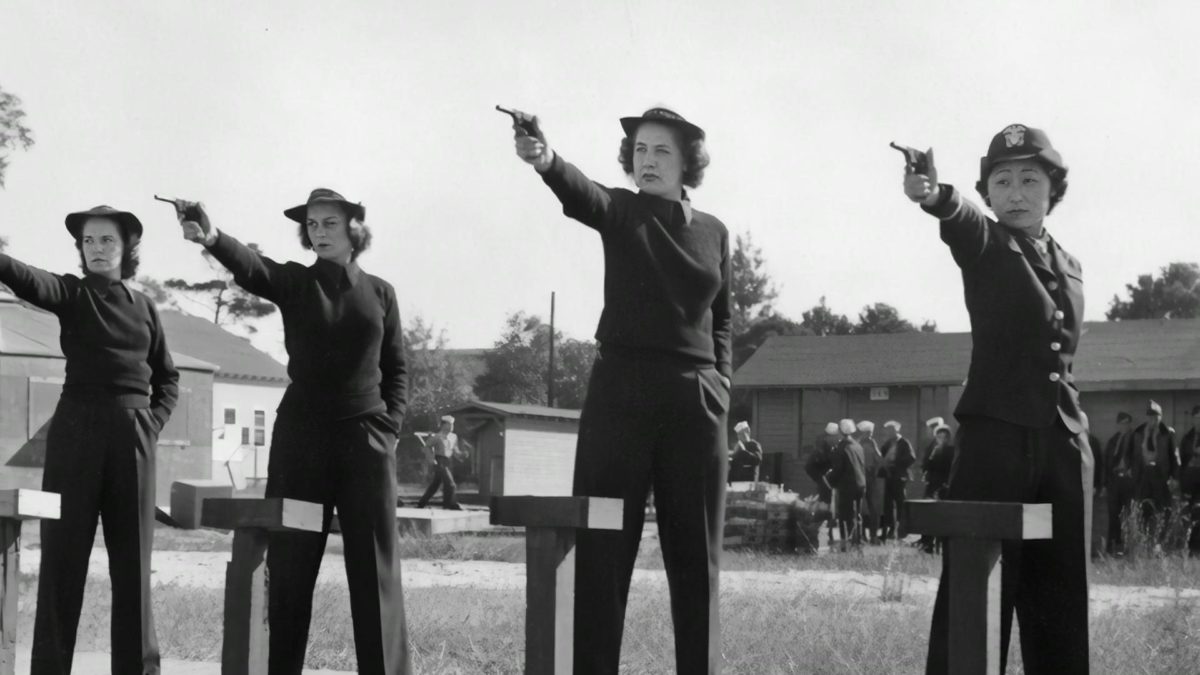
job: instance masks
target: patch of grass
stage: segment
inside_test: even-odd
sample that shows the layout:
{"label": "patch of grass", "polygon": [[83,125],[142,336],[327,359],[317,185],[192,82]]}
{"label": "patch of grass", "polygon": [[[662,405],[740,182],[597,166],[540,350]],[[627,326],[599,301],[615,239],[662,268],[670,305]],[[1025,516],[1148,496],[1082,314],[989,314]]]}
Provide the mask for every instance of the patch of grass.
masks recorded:
{"label": "patch of grass", "polygon": [[[721,597],[724,673],[756,675],[828,673],[881,674],[921,673],[924,664],[930,607],[908,600],[884,603],[874,599],[851,600],[839,595],[803,592],[785,597],[725,593]],[[446,588],[407,590],[405,596],[417,673],[520,673],[523,664],[524,594],[518,591]],[[1190,673],[1200,661],[1200,607],[1180,601],[1149,612],[1104,612],[1091,620],[1093,673],[1136,674]],[[154,602],[160,644],[166,657],[218,662],[220,658],[222,597],[220,591],[168,585],[155,588]],[[626,623],[622,673],[656,674],[674,671],[673,637],[667,592],[662,588],[645,588],[631,594]],[[348,595],[342,587],[322,584],[316,590],[307,661],[309,667],[354,671],[355,661]],[[88,584],[78,643],[79,650],[107,650],[110,595],[107,582],[92,579]],[[32,575],[21,575],[23,602],[18,616],[21,640],[30,641],[34,611]],[[1014,634],[1010,672],[1021,673],[1018,636]]]}

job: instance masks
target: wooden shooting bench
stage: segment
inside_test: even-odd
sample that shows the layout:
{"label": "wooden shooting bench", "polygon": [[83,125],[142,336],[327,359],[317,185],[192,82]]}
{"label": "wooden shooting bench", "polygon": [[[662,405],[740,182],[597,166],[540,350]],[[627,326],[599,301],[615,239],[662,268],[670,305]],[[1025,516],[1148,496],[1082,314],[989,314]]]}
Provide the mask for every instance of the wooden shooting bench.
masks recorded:
{"label": "wooden shooting bench", "polygon": [[13,675],[15,671],[16,651],[17,614],[18,610],[20,534],[23,520],[50,519],[57,520],[60,516],[60,494],[24,489],[0,489],[0,675]]}
{"label": "wooden shooting bench", "polygon": [[1000,660],[1000,596],[1001,570],[998,564],[1002,541],[1048,539],[1052,537],[1052,509],[1050,504],[1035,504],[934,500],[912,500],[905,503],[908,532],[947,539],[947,560],[949,564],[949,672],[964,675],[998,675]]}
{"label": "wooden shooting bench", "polygon": [[492,498],[490,516],[492,525],[521,526],[526,528],[527,554],[526,568],[527,584],[525,675],[571,675],[573,668],[574,599],[575,583],[575,530],[580,529],[622,530],[623,520],[623,500],[614,498],[513,496]]}
{"label": "wooden shooting bench", "polygon": [[234,531],[231,561],[227,567],[224,603],[224,621],[221,675],[259,675],[267,672],[269,640],[268,613],[268,579],[266,567],[267,537],[269,531],[292,531],[319,532],[322,525],[323,505],[284,498],[245,499],[225,498],[203,499],[201,523],[204,527]]}

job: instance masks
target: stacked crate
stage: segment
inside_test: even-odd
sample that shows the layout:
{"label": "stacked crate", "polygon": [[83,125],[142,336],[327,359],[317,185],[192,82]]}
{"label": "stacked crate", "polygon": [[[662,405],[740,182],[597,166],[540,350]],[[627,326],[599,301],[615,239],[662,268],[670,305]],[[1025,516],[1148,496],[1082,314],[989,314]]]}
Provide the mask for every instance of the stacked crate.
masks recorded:
{"label": "stacked crate", "polygon": [[790,551],[800,548],[805,551],[815,551],[815,544],[810,544],[808,538],[799,536],[804,528],[810,527],[811,518],[806,510],[810,506],[795,493],[783,490],[780,486],[763,483],[737,484],[727,492],[725,530],[725,542],[727,546],[748,546]]}

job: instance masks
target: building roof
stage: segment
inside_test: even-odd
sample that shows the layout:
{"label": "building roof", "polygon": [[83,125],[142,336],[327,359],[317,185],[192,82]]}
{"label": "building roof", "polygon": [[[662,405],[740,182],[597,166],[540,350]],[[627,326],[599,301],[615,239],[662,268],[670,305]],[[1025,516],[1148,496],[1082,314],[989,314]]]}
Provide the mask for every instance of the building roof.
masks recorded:
{"label": "building roof", "polygon": [[[853,336],[774,336],[768,339],[737,372],[735,380],[738,387],[823,387],[912,385],[959,385],[967,376],[972,341],[969,333],[903,333]],[[1141,320],[1133,321],[1085,323],[1073,370],[1078,387],[1085,390],[1104,390],[1153,387],[1200,388],[1200,320]]]}
{"label": "building roof", "polygon": [[[0,355],[26,356],[50,358],[63,358],[60,343],[60,328],[58,320],[54,315],[19,301],[8,293],[0,293]],[[220,366],[179,350],[176,346],[168,342],[175,365],[179,368],[206,371],[216,371]]]}
{"label": "building roof", "polygon": [[159,313],[167,335],[168,343],[173,352],[177,350],[216,364],[219,368],[215,378],[222,380],[253,381],[257,383],[286,385],[289,380],[285,366],[266,353],[257,349],[245,338],[229,332],[208,320],[176,311],[164,310]]}
{"label": "building roof", "polygon": [[450,415],[458,415],[475,411],[487,413],[503,417],[521,417],[578,421],[580,417],[580,410],[547,407],[534,405],[499,403],[474,400],[446,411]]}

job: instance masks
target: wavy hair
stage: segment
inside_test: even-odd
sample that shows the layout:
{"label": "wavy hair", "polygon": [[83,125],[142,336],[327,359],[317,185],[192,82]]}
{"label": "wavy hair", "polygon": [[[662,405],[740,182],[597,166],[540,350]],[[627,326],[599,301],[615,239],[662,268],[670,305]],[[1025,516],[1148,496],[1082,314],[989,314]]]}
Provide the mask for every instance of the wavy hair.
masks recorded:
{"label": "wavy hair", "polygon": [[[685,143],[682,131],[670,126],[677,144],[681,148],[684,158],[684,169],[681,183],[685,186],[695,188],[701,184],[706,167],[710,164],[710,159],[703,139],[695,138]],[[633,159],[634,141],[632,137],[626,136],[621,141],[618,159],[623,169],[628,176],[633,176]]]}

